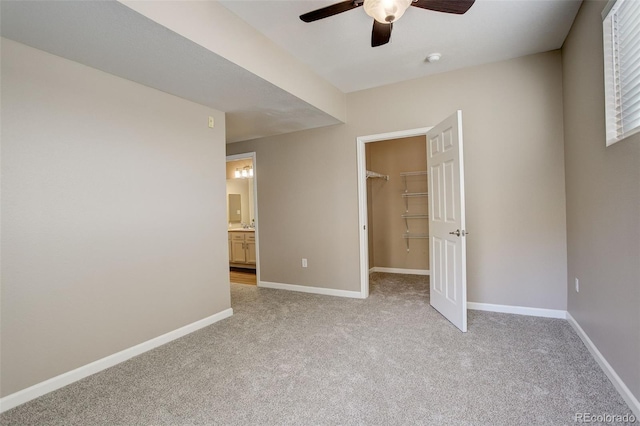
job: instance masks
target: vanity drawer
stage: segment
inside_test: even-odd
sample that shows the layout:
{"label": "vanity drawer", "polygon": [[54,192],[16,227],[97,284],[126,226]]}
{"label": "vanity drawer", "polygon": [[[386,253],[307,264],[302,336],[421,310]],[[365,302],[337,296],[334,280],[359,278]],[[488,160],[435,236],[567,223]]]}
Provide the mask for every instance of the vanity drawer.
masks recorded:
{"label": "vanity drawer", "polygon": [[231,239],[235,241],[239,241],[237,240],[244,241],[245,239],[245,233],[241,232],[232,232],[231,235]]}
{"label": "vanity drawer", "polygon": [[255,234],[253,233],[246,233],[245,236],[246,236],[245,241],[249,241],[254,242],[255,240]]}

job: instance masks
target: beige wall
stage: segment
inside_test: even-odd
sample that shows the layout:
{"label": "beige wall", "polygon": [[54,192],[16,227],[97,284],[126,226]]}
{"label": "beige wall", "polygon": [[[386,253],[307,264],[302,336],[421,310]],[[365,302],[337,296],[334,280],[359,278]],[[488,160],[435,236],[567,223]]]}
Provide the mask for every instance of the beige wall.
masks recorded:
{"label": "beige wall", "polygon": [[228,276],[225,195],[225,124],[209,130],[206,117],[214,116],[216,123],[224,123],[224,114],[2,38],[2,167],[1,395],[4,396],[214,314],[230,307]]}
{"label": "beige wall", "polygon": [[[258,205],[260,213],[260,251],[262,279],[267,281],[359,291],[359,242],[356,152],[356,137],[435,125],[458,109],[463,109],[466,188],[468,239],[468,301],[566,310],[566,223],[565,210],[561,56],[559,50],[348,94],[348,124],[227,145],[228,154],[256,151],[258,168]],[[300,268],[300,257],[309,258],[309,269]]]}
{"label": "beige wall", "polygon": [[[640,400],[640,143],[640,133],[606,148],[605,141],[602,22],[601,12],[606,2],[585,1],[581,8],[563,48],[566,188],[567,196],[568,264],[568,311],[574,317],[635,396]],[[576,276],[580,281],[580,292],[576,294],[574,282]]]}
{"label": "beige wall", "polygon": [[[426,171],[426,138],[422,136],[368,143],[365,147],[367,152],[367,169],[388,175],[391,180],[375,179],[368,179],[367,184],[370,191],[371,205],[367,214],[372,220],[372,234],[369,240],[373,256],[369,258],[369,267],[429,270],[428,239],[410,239],[408,253],[406,242],[402,237],[407,231],[405,220],[401,217],[406,209],[405,199],[401,197],[405,190],[405,181],[399,174],[403,172]],[[406,177],[408,192],[428,192],[427,175]],[[427,197],[407,198],[410,214],[428,213]],[[428,219],[408,219],[409,232],[428,234]]]}
{"label": "beige wall", "polygon": [[[260,243],[260,274],[263,281],[359,291],[357,208],[357,199],[355,193],[355,156],[347,159],[342,157],[343,153],[336,149],[336,142],[341,140],[343,129],[340,125],[258,140],[251,143],[238,143],[226,145],[228,154],[256,151],[256,174],[259,220],[258,226]],[[301,258],[308,258],[308,268],[301,268]],[[345,161],[354,168],[345,168]],[[355,138],[352,151],[355,155]]]}

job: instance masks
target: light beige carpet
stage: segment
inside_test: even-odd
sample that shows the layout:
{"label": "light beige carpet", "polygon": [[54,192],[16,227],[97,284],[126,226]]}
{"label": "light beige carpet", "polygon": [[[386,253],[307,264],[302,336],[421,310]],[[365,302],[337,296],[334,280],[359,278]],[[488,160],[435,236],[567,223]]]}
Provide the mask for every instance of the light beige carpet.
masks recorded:
{"label": "light beige carpet", "polygon": [[370,299],[358,300],[258,288],[245,285],[231,285],[234,316],[206,328],[5,413],[0,418],[2,425],[189,425],[193,424],[276,425],[411,425],[550,425],[573,424],[576,413],[629,414],[629,409],[566,321],[504,314],[469,311],[469,332],[463,335],[429,306],[427,277],[373,273]]}

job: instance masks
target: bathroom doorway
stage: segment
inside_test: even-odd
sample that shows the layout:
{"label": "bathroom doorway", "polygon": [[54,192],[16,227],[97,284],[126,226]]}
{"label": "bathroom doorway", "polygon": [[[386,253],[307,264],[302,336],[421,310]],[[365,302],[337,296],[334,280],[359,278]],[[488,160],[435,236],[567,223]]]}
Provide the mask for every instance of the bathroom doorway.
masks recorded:
{"label": "bathroom doorway", "polygon": [[254,152],[243,154],[226,156],[226,191],[229,265],[230,283],[250,285],[256,285],[260,282],[259,265],[259,245],[257,195],[257,183],[256,156]]}

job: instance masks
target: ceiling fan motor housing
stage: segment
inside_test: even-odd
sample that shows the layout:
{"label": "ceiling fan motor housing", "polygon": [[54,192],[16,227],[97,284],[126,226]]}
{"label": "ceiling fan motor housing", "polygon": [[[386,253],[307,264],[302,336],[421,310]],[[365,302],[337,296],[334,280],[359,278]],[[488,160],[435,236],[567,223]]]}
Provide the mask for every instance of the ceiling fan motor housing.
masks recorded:
{"label": "ceiling fan motor housing", "polygon": [[377,21],[383,24],[388,24],[397,21],[411,4],[413,0],[364,0],[364,9],[366,13]]}
{"label": "ceiling fan motor housing", "polygon": [[466,13],[476,0],[345,0],[301,15],[300,20],[309,23],[345,12],[363,6],[366,13],[374,19],[371,40],[371,47],[377,47],[389,43],[394,22],[402,16],[409,6],[446,13],[461,14]]}

